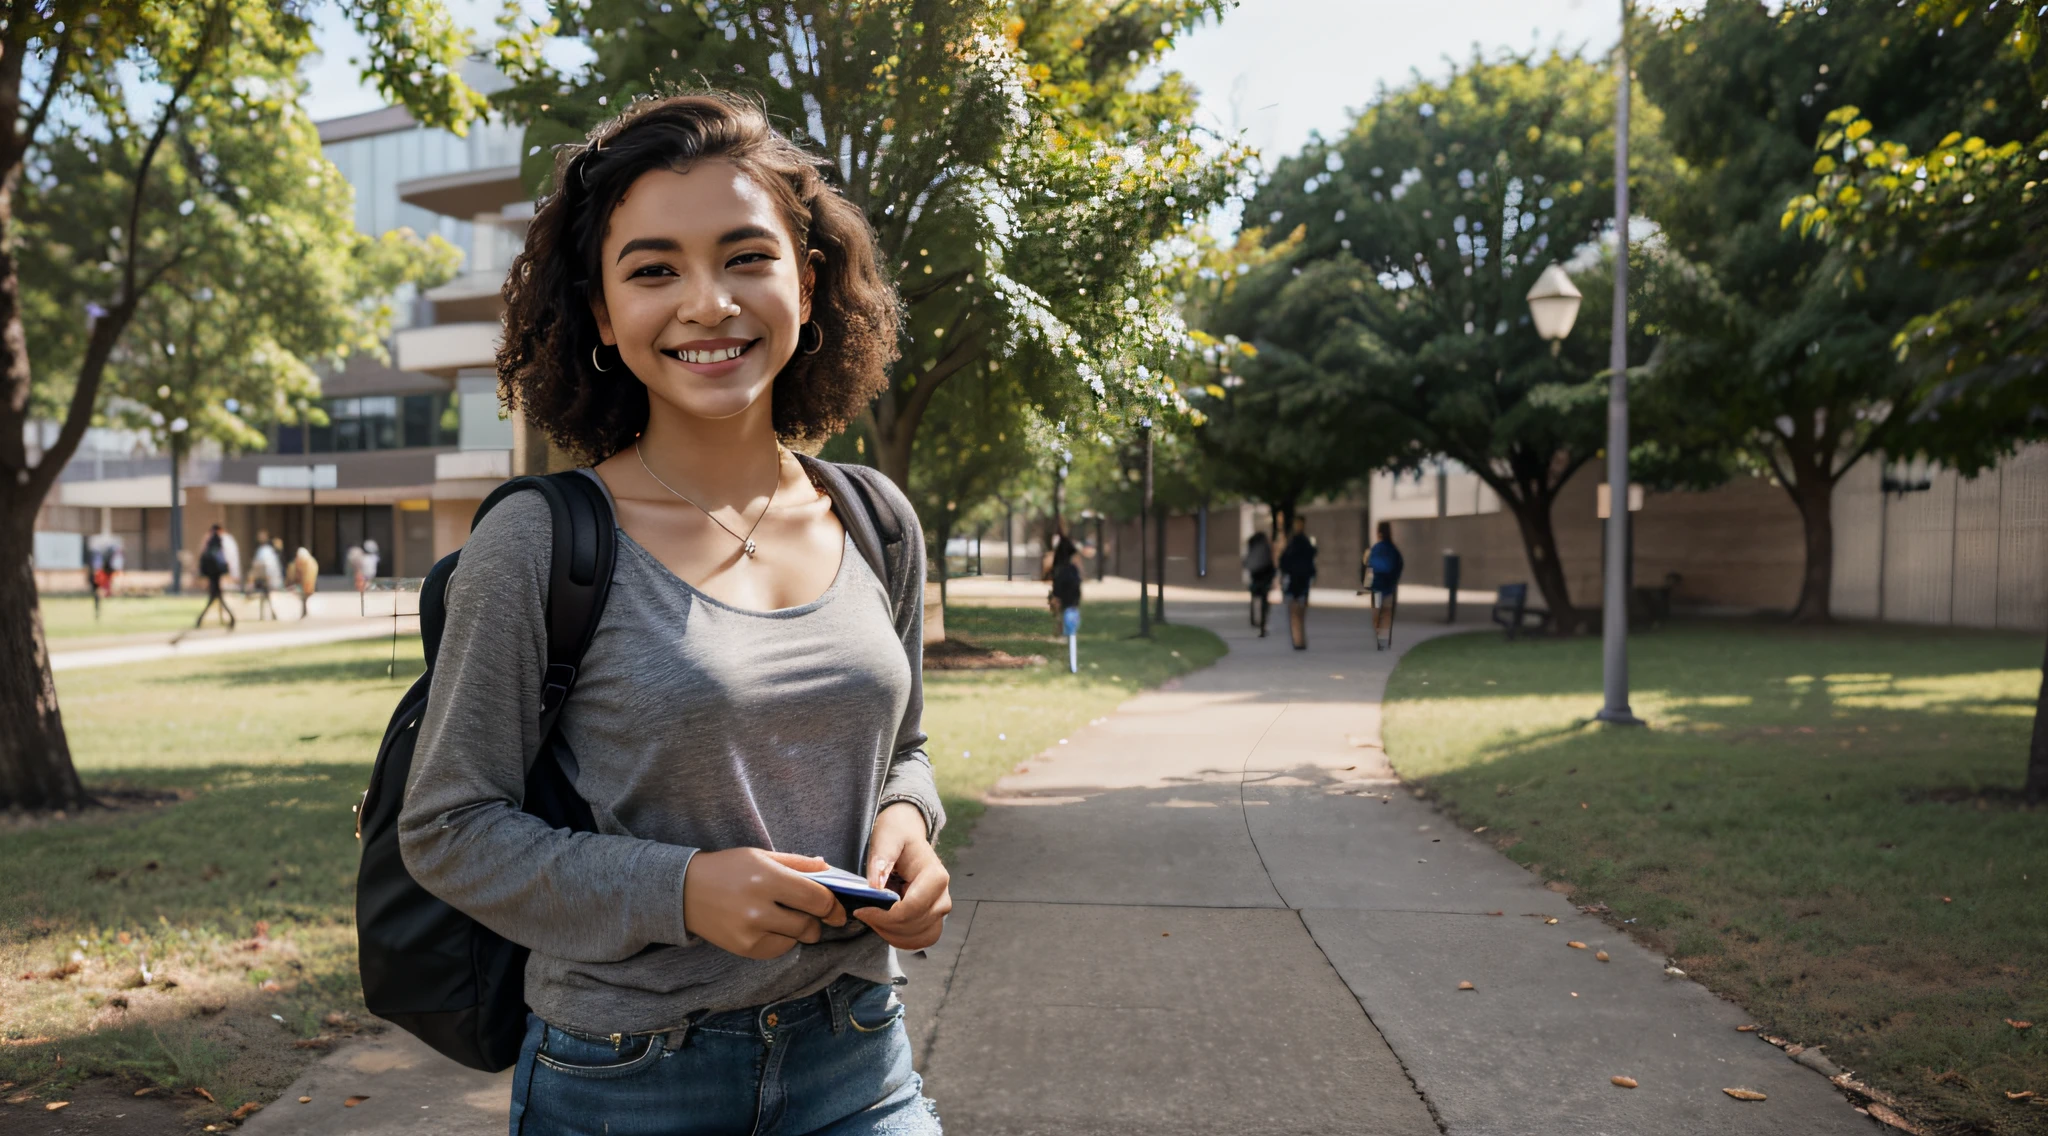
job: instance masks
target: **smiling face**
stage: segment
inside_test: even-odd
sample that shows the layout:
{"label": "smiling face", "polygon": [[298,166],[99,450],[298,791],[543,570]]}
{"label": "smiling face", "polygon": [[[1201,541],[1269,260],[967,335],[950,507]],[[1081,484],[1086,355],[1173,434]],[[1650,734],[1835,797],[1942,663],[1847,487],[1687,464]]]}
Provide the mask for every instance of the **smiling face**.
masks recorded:
{"label": "smiling face", "polygon": [[683,171],[653,170],[635,180],[609,219],[600,254],[601,294],[591,301],[602,342],[615,346],[627,369],[647,387],[655,415],[662,404],[691,417],[710,420],[728,419],[757,405],[766,414],[771,384],[797,350],[800,327],[808,320],[813,271],[799,253],[774,195],[726,159],[705,159]]}

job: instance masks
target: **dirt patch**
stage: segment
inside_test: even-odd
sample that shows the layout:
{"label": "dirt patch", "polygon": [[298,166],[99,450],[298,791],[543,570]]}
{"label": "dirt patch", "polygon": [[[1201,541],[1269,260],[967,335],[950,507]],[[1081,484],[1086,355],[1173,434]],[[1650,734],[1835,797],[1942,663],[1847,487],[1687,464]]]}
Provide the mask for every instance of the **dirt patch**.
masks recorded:
{"label": "dirt patch", "polygon": [[133,787],[125,784],[87,786],[87,793],[95,802],[80,811],[55,810],[48,812],[31,812],[11,810],[0,814],[0,830],[24,831],[83,821],[100,821],[142,814],[189,799],[194,795],[191,791]]}
{"label": "dirt patch", "polygon": [[[154,1136],[200,1130],[223,1115],[220,1110],[193,1096],[176,1097],[159,1088],[140,1098],[133,1095],[141,1085],[112,1077],[96,1077],[51,1096],[48,1090],[16,1104],[0,1104],[0,1127],[12,1136]],[[59,1100],[69,1103],[54,1112],[46,1106]],[[14,1100],[22,1090],[8,1090],[4,1099]]]}
{"label": "dirt patch", "polygon": [[938,643],[929,645],[924,649],[924,665],[927,670],[964,670],[1021,669],[1045,665],[1047,658],[1041,655],[1016,656],[1003,651],[984,647],[962,640],[949,638]]}

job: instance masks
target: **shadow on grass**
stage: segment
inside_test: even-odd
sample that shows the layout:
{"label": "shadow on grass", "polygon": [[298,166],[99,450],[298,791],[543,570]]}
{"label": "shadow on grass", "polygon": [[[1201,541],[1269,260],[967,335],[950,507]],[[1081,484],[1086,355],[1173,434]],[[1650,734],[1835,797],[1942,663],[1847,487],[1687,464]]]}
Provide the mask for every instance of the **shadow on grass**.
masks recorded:
{"label": "shadow on grass", "polygon": [[1994,1132],[2032,1131],[2002,1095],[2048,1084],[2048,1044],[2004,1023],[2048,1018],[2048,973],[2040,966],[2048,936],[2048,810],[2025,810],[2009,791],[2023,777],[2040,662],[2036,637],[1927,630],[1696,624],[1630,640],[1635,709],[1653,724],[1641,731],[1582,724],[1601,697],[1598,642],[1511,644],[1472,636],[1437,640],[1412,651],[1391,682],[1384,736],[1394,766],[1532,870],[1572,886],[1579,902],[1602,901],[1695,977],[1740,1001],[1774,1033],[1810,1045],[1825,1042],[1834,1061],[1914,1100],[1929,1116]]}
{"label": "shadow on grass", "polygon": [[[95,770],[88,788],[122,787],[123,808],[0,827],[0,861],[10,865],[8,885],[0,894],[0,958],[7,970],[0,1006],[8,1044],[0,1045],[0,1077],[41,1093],[104,1074],[181,1090],[200,1084],[212,1091],[222,1115],[246,1099],[268,1099],[320,1051],[288,1044],[333,1031],[328,1015],[363,1022],[352,926],[355,856],[352,808],[368,774],[365,764],[327,764]],[[140,784],[186,797],[175,804],[142,798],[124,787]]]}

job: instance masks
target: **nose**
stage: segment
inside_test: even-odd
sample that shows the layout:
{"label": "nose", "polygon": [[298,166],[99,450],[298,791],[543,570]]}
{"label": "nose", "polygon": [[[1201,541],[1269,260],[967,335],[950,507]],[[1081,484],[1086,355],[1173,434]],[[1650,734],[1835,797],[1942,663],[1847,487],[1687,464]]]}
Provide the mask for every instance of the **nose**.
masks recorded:
{"label": "nose", "polygon": [[681,286],[674,318],[679,323],[713,327],[740,313],[740,308],[727,287],[717,278],[691,274]]}

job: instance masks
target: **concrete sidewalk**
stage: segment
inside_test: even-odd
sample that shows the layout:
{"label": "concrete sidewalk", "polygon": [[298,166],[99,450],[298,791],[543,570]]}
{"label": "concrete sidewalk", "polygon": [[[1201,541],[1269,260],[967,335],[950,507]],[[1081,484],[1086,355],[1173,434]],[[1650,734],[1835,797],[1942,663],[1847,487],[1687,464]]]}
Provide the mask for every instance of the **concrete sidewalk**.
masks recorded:
{"label": "concrete sidewalk", "polygon": [[[255,620],[255,603],[236,595],[229,598],[239,619],[235,630],[227,631],[210,617],[203,627],[56,641],[49,644],[53,672],[166,659],[279,649],[393,635],[394,626],[393,605],[401,599],[391,593],[373,593],[366,599],[351,591],[314,595],[308,618],[300,619],[298,597],[280,592],[273,601],[280,619]],[[396,616],[396,631],[401,635],[418,633],[419,623],[416,613]],[[407,612],[415,611],[416,597],[408,594],[401,598]]]}
{"label": "concrete sidewalk", "polygon": [[[1255,639],[1236,595],[1169,597],[1169,617],[1214,628],[1232,648],[1219,664],[1139,697],[1003,779],[954,870],[955,913],[939,946],[907,963],[915,1053],[951,1134],[1258,1133],[1513,1136],[1727,1133],[1843,1134],[1876,1132],[1827,1082],[1736,1027],[1744,1017],[1697,985],[1664,976],[1662,960],[1540,886],[1531,875],[1409,794],[1394,778],[1379,744],[1380,699],[1388,673],[1407,645],[1445,631],[1439,610],[1405,604],[1395,651],[1373,652],[1365,610],[1326,605],[1310,615],[1311,650],[1290,651],[1279,615],[1272,638]],[[394,1030],[331,1055],[245,1128],[251,1133],[503,1133],[510,1078],[462,1071]],[[1734,1086],[1768,1093],[1764,1103],[1740,1103],[1721,1092]],[[344,1096],[371,1098],[345,1111]]]}
{"label": "concrete sidewalk", "polygon": [[[1395,651],[1373,652],[1364,610],[1313,610],[1310,651],[1292,651],[1281,633],[1257,640],[1234,602],[1180,605],[1180,618],[1219,631],[1232,653],[1170,689],[1145,694],[999,783],[954,876],[960,909],[911,999],[928,1023],[922,1062],[950,1131],[969,1133],[1426,1133],[1481,1134],[1866,1133],[1875,1130],[1827,1082],[1736,1027],[1742,1014],[1695,984],[1665,977],[1662,960],[1576,908],[1475,836],[1455,828],[1397,783],[1379,745],[1379,703],[1388,672],[1407,645],[1446,631],[1439,611],[1408,604]],[[1765,1091],[1769,1101],[1744,1105],[1721,1092],[1730,1086]]]}

